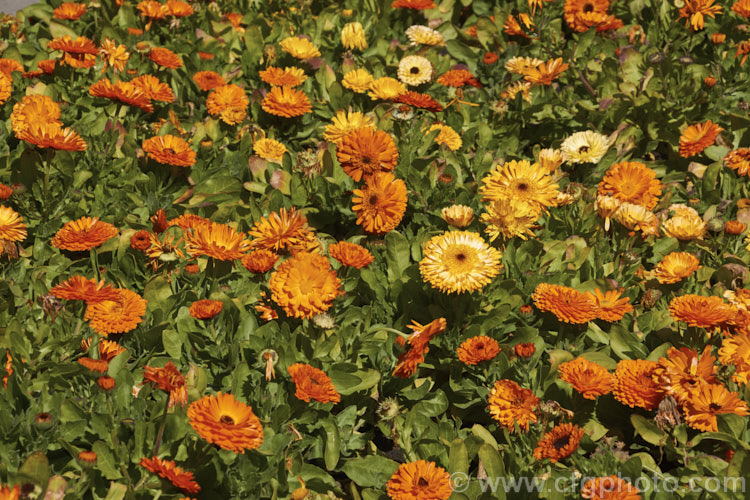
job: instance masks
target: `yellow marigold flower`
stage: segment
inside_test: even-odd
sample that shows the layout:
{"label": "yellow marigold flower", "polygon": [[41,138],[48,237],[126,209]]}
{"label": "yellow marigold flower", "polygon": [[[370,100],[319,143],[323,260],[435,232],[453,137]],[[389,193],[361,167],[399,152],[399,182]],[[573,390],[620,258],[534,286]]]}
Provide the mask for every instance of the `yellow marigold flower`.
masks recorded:
{"label": "yellow marigold flower", "polygon": [[686,18],[686,26],[690,26],[694,31],[698,31],[704,29],[704,21],[706,16],[713,18],[718,14],[722,12],[722,5],[714,5],[714,0],[686,0],[684,6],[679,11],[680,18]]}
{"label": "yellow marigold flower", "polygon": [[621,224],[627,228],[634,231],[641,231],[644,235],[658,235],[658,221],[655,215],[644,207],[640,205],[636,205],[631,203],[622,203],[614,214],[614,218]]}
{"label": "yellow marigold flower", "polygon": [[445,222],[454,227],[462,229],[468,226],[473,220],[474,216],[474,212],[472,208],[464,205],[452,205],[449,207],[444,207],[441,212],[441,216]]}
{"label": "yellow marigold flower", "polygon": [[332,142],[338,146],[342,143],[343,139],[352,132],[358,129],[374,127],[372,119],[360,112],[338,110],[335,117],[332,118],[332,123],[326,126],[323,136],[326,141]]}
{"label": "yellow marigold flower", "polygon": [[360,50],[364,50],[368,47],[365,32],[362,25],[358,22],[347,23],[342,29],[341,34],[341,40],[345,49],[352,50],[356,49]]}
{"label": "yellow marigold flower", "polygon": [[406,88],[402,83],[395,79],[390,77],[381,77],[371,82],[368,94],[373,100],[376,99],[387,100],[394,99],[400,95],[406,93]]}
{"label": "yellow marigold flower", "polygon": [[280,142],[273,139],[265,138],[257,139],[253,144],[253,150],[257,156],[264,159],[281,162],[283,155],[287,152],[287,148]]}
{"label": "yellow marigold flower", "polygon": [[303,60],[322,56],[318,49],[308,38],[296,37],[289,37],[283,40],[280,44],[283,50],[298,59]]}
{"label": "yellow marigold flower", "polygon": [[482,179],[482,185],[479,190],[483,201],[490,201],[509,200],[527,202],[532,209],[538,213],[546,211],[548,207],[555,206],[558,192],[558,186],[545,169],[541,168],[539,164],[523,160],[519,161],[513,160],[496,167]]}
{"label": "yellow marigold flower", "polygon": [[431,126],[426,133],[429,133],[435,130],[440,130],[439,134],[434,139],[437,144],[443,144],[451,150],[454,151],[458,150],[462,145],[462,140],[459,134],[450,127],[442,124],[436,123]]}
{"label": "yellow marigold flower", "polygon": [[490,283],[494,277],[499,274],[501,267],[500,261],[501,253],[487,244],[478,233],[466,231],[450,231],[441,235],[435,236],[425,243],[423,250],[423,258],[420,262],[419,266],[422,277],[434,287],[445,293],[460,293],[479,290]]}
{"label": "yellow marigold flower", "polygon": [[117,42],[106,37],[101,43],[100,53],[104,62],[106,68],[107,65],[111,66],[115,71],[122,71],[124,70],[130,55],[125,45],[121,44],[118,45]]}
{"label": "yellow marigold flower", "polygon": [[541,214],[532,204],[527,201],[510,198],[504,198],[495,201],[491,201],[485,205],[486,213],[481,215],[482,222],[488,225],[484,230],[490,237],[490,242],[501,236],[505,239],[519,237],[524,240],[534,236],[532,229]]}
{"label": "yellow marigold flower", "polygon": [[505,62],[505,69],[510,72],[521,75],[526,75],[530,70],[536,68],[545,61],[536,58],[524,57],[514,57]]}
{"label": "yellow marigold flower", "polygon": [[346,88],[358,93],[364,93],[368,91],[373,80],[373,76],[365,69],[358,69],[347,72],[342,79],[342,85]]}
{"label": "yellow marigold flower", "polygon": [[699,216],[689,215],[675,215],[663,223],[662,228],[666,236],[677,238],[682,241],[701,240],[707,231],[707,225]]}

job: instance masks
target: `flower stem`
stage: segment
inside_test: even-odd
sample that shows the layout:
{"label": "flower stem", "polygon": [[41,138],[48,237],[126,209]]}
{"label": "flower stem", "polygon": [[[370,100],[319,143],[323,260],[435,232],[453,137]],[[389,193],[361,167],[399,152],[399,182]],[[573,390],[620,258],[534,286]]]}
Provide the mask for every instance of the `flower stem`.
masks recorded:
{"label": "flower stem", "polygon": [[154,446],[154,450],[152,456],[157,456],[162,441],[163,435],[165,429],[169,406],[170,397],[167,395],[166,402],[164,408],[160,425],[155,442]]}
{"label": "flower stem", "polygon": [[117,437],[114,412],[110,396],[107,392],[106,398],[109,417],[112,443],[115,459],[120,465],[121,472],[128,483],[128,488],[132,494],[133,488],[132,480],[129,475],[126,463],[121,459],[119,441]]}

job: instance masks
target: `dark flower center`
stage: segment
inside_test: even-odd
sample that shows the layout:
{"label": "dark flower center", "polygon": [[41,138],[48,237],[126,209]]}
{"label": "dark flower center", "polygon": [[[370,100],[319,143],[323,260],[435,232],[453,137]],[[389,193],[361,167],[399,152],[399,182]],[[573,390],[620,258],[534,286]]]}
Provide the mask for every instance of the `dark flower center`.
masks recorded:
{"label": "dark flower center", "polygon": [[518,184],[518,190],[523,191],[527,191],[529,188],[528,184],[522,182]]}
{"label": "dark flower center", "polygon": [[723,407],[719,404],[715,403],[710,403],[709,405],[709,409],[713,412],[720,410]]}
{"label": "dark flower center", "polygon": [[590,148],[589,147],[588,145],[583,145],[585,146],[581,146],[578,150],[579,153],[584,153],[588,152]]}
{"label": "dark flower center", "polygon": [[419,477],[417,484],[420,488],[424,488],[429,486],[429,482],[424,478],[423,477]]}
{"label": "dark flower center", "polygon": [[413,74],[418,74],[420,71],[418,67],[413,67],[410,69],[410,73]]}
{"label": "dark flower center", "polygon": [[594,11],[594,6],[590,3],[586,3],[583,7],[582,11],[585,13],[591,12]]}
{"label": "dark flower center", "polygon": [[570,437],[569,435],[565,435],[560,437],[553,442],[553,446],[556,450],[560,450],[562,449],[569,444]]}
{"label": "dark flower center", "polygon": [[369,205],[373,205],[377,204],[378,200],[378,199],[377,195],[371,195],[368,200]]}
{"label": "dark flower center", "polygon": [[462,262],[466,260],[466,255],[462,253],[460,253],[456,255],[456,260],[459,260],[457,261]]}
{"label": "dark flower center", "polygon": [[366,155],[361,157],[361,163],[366,164],[364,165],[369,165],[373,163],[373,159]]}
{"label": "dark flower center", "polygon": [[220,418],[220,422],[227,425],[234,425],[235,423],[232,417],[227,415],[222,415]]}

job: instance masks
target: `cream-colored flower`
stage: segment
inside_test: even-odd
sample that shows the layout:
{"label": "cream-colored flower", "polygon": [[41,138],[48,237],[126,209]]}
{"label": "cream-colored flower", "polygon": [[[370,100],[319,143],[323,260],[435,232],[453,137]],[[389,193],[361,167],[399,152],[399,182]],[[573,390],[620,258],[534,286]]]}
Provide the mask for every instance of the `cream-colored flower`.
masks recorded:
{"label": "cream-colored flower", "polygon": [[398,69],[398,78],[404,83],[411,86],[418,86],[431,80],[433,75],[433,67],[429,60],[421,56],[413,55],[405,57],[400,61]]}
{"label": "cream-colored flower", "polygon": [[561,150],[564,158],[567,163],[598,163],[610,147],[610,142],[607,136],[598,133],[593,131],[581,131],[573,134],[564,141],[561,146]]}
{"label": "cream-colored flower", "polygon": [[413,46],[418,44],[430,46],[441,46],[445,45],[445,40],[442,34],[437,31],[426,26],[418,25],[413,25],[406,30],[406,34]]}
{"label": "cream-colored flower", "polygon": [[474,213],[472,208],[464,205],[457,205],[455,204],[449,207],[444,207],[441,211],[441,216],[445,222],[447,222],[450,226],[462,229],[468,226],[473,221]]}

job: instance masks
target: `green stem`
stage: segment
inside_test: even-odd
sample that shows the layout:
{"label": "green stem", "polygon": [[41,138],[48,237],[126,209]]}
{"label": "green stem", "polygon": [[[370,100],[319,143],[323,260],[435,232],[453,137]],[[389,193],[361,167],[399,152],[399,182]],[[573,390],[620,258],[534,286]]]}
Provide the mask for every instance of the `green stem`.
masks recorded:
{"label": "green stem", "polygon": [[44,173],[43,181],[43,185],[44,199],[43,198],[44,215],[45,221],[47,217],[49,209],[49,192],[50,176],[52,159],[55,153],[55,150],[51,148],[48,148],[46,154]]}
{"label": "green stem", "polygon": [[119,441],[117,437],[114,412],[110,396],[107,392],[106,398],[111,431],[111,438],[116,461],[120,464],[120,468],[123,475],[126,479],[128,483],[128,488],[132,494],[133,488],[132,480],[129,475],[126,463],[121,459]]}
{"label": "green stem", "polygon": [[100,274],[98,262],[98,256],[96,252],[96,249],[92,248],[90,251],[90,257],[92,266],[94,269],[94,273],[96,277],[97,282],[101,279]]}
{"label": "green stem", "polygon": [[166,420],[168,415],[170,397],[168,395],[166,401],[164,408],[160,425],[154,446],[154,450],[151,456],[157,456],[162,440],[166,424]]}

